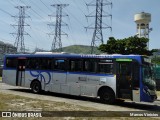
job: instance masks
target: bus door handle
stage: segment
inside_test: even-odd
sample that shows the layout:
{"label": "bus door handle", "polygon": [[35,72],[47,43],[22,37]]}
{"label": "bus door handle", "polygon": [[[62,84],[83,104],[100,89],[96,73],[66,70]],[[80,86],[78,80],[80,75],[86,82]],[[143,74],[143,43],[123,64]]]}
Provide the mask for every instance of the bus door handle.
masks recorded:
{"label": "bus door handle", "polygon": [[77,81],[76,83],[78,83]]}

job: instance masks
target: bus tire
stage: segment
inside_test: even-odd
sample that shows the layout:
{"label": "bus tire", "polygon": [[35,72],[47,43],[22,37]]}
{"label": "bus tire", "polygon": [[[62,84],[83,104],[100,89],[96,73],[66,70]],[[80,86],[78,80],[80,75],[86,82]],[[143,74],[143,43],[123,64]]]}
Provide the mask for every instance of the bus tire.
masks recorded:
{"label": "bus tire", "polygon": [[31,88],[32,92],[37,94],[41,92],[41,83],[40,82],[36,80],[37,81],[33,81],[31,84]]}
{"label": "bus tire", "polygon": [[115,96],[114,92],[110,89],[103,89],[100,94],[100,100],[104,103],[108,104],[112,104],[115,103]]}

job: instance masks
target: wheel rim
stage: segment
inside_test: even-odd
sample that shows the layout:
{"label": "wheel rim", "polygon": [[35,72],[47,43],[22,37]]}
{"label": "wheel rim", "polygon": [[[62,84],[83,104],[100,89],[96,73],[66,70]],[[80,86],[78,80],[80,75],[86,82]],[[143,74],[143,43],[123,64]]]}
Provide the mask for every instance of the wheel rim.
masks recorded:
{"label": "wheel rim", "polygon": [[39,91],[39,87],[37,83],[36,82],[33,86],[33,90],[34,92],[38,92]]}
{"label": "wheel rim", "polygon": [[106,93],[103,95],[103,99],[106,101],[110,100],[110,94]]}

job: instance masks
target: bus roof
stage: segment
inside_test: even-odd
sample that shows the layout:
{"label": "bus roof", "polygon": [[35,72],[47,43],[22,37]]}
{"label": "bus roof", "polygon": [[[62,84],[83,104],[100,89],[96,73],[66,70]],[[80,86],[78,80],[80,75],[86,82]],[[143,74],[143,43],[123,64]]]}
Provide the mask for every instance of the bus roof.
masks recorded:
{"label": "bus roof", "polygon": [[102,54],[98,55],[94,54],[80,54],[64,53],[39,53],[37,54],[6,54],[5,57],[50,57],[65,58],[127,58],[136,59],[140,59],[142,55],[128,55],[114,54],[110,54],[112,55],[108,54]]}

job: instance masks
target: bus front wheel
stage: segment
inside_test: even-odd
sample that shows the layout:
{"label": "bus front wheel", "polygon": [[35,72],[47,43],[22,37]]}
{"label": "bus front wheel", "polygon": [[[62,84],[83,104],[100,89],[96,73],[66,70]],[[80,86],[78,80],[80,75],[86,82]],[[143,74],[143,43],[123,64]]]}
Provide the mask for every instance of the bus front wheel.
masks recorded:
{"label": "bus front wheel", "polygon": [[31,85],[31,89],[33,93],[37,93],[36,94],[41,92],[41,83],[38,81],[33,81]]}
{"label": "bus front wheel", "polygon": [[103,89],[100,94],[100,100],[104,103],[109,104],[113,104],[115,101],[115,95],[113,91],[109,89]]}

